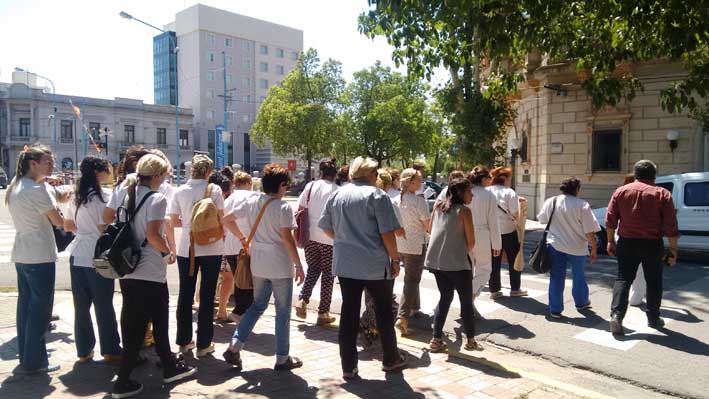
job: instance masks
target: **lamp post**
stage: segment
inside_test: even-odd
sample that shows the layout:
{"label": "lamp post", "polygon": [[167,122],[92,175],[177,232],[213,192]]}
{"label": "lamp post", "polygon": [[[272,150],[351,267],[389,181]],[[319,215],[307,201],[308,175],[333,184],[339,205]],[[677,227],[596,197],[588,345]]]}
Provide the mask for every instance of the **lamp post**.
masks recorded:
{"label": "lamp post", "polygon": [[[175,105],[176,143],[176,180],[177,186],[179,186],[181,177],[180,170],[181,170],[180,159],[180,134],[179,125],[178,86],[177,54],[179,49],[176,42],[176,35],[175,33],[174,44],[174,55],[175,59],[174,66],[174,74],[172,74],[173,71],[171,66],[171,73],[174,77],[175,97]],[[123,18],[136,21],[159,31],[162,33],[166,33],[166,31],[146,22],[134,17],[126,12],[122,11],[118,14]],[[172,35],[169,40],[173,40]]]}
{"label": "lamp post", "polygon": [[52,90],[52,95],[51,99],[53,112],[52,114],[53,124],[53,133],[52,150],[55,155],[57,154],[57,131],[56,110],[57,112],[56,103],[56,95],[55,86],[52,80],[48,78],[33,72],[16,67],[14,71],[23,73],[30,74],[47,81],[51,84]]}

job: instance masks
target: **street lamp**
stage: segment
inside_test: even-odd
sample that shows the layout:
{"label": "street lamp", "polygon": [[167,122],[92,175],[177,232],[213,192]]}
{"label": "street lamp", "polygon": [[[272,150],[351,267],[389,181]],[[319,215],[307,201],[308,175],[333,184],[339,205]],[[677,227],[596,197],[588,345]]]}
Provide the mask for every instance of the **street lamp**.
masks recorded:
{"label": "street lamp", "polygon": [[[176,167],[177,173],[176,182],[179,187],[181,175],[180,172],[181,168],[180,161],[180,132],[179,128],[178,83],[177,72],[178,74],[177,65],[177,54],[179,49],[176,42],[176,33],[175,36],[174,48],[175,62],[174,71],[175,103],[176,143]],[[162,33],[166,33],[166,31],[146,22],[134,17],[126,12],[122,11],[119,14],[120,17],[130,20],[134,20],[159,31]],[[170,36],[170,40],[173,41],[172,36]]]}
{"label": "street lamp", "polygon": [[56,103],[56,95],[55,86],[52,80],[48,78],[33,72],[17,67],[15,69],[16,72],[30,74],[42,79],[47,80],[51,84],[52,90],[52,105],[53,111],[52,115],[53,123],[53,137],[52,150],[55,155],[57,154],[57,125],[56,110],[57,112]]}

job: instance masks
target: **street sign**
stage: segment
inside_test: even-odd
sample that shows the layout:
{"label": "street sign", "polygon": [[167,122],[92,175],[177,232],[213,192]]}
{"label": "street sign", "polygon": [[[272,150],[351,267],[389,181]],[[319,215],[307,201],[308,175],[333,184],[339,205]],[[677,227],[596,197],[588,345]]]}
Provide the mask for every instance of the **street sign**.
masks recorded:
{"label": "street sign", "polygon": [[297,161],[295,160],[288,160],[287,162],[288,170],[291,171],[295,171],[297,168]]}
{"label": "street sign", "polygon": [[215,168],[218,170],[222,168],[224,163],[224,143],[222,140],[222,133],[224,129],[224,125],[217,125],[215,132]]}

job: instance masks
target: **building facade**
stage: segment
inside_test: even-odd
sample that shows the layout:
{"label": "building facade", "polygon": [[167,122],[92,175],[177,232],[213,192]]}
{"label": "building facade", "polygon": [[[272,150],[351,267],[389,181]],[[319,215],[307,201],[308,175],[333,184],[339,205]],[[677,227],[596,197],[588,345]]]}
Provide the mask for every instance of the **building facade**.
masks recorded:
{"label": "building facade", "polygon": [[[138,144],[162,150],[175,166],[178,146],[182,163],[191,158],[194,148],[192,109],[179,108],[179,147],[176,140],[175,106],[144,104],[142,100],[119,98],[111,100],[57,94],[55,99],[56,105],[56,126],[57,148],[55,155],[57,170],[78,170],[78,163],[87,155],[99,155],[116,164],[131,145]],[[0,83],[0,163],[9,176],[13,176],[16,168],[17,155],[25,145],[41,144],[52,147],[54,128],[52,94],[38,88],[32,88],[23,83]],[[80,109],[81,120],[72,107],[71,103]]]}
{"label": "building facade", "polygon": [[542,62],[528,64],[527,81],[520,86],[520,96],[514,100],[518,114],[507,134],[507,148],[516,150],[507,152],[508,160],[514,162],[516,190],[529,199],[530,215],[536,215],[546,198],[559,194],[559,184],[565,177],[576,176],[582,181],[582,197],[596,207],[606,206],[612,193],[623,181],[625,176],[633,171],[633,164],[640,159],[649,159],[657,163],[660,175],[702,171],[709,171],[709,131],[704,130],[697,121],[684,114],[670,114],[661,110],[660,91],[687,75],[679,65],[661,61],[623,65],[618,72],[637,76],[645,87],[634,99],[612,107],[608,106],[594,112],[589,99],[580,85],[584,77],[571,63],[549,64]]}
{"label": "building facade", "polygon": [[[258,109],[272,86],[279,84],[296,64],[299,53],[303,51],[303,31],[198,4],[177,13],[175,20],[164,27],[168,33],[174,32],[177,38],[178,92],[179,105],[194,109],[194,128],[195,148],[214,155],[216,126],[223,124],[231,135],[227,140],[229,150],[226,163],[239,163],[246,170],[258,170],[271,161],[286,164],[286,160],[275,156],[269,146],[260,149],[252,143],[248,134],[255,120]],[[158,75],[156,71],[156,104],[158,101]],[[164,68],[160,75],[166,77]],[[155,49],[156,60],[160,57]]]}

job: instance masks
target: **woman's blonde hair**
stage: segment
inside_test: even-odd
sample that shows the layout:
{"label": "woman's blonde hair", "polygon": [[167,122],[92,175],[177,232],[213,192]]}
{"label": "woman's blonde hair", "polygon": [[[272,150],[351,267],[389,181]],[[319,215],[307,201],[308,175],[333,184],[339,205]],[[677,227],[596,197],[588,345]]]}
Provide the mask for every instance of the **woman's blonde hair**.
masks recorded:
{"label": "woman's blonde hair", "polygon": [[401,191],[401,195],[402,199],[405,193],[409,192],[409,186],[411,185],[412,181],[417,175],[420,176],[421,174],[419,171],[413,168],[408,168],[403,170],[400,176]]}
{"label": "woman's blonde hair", "polygon": [[136,167],[136,175],[127,178],[128,208],[131,213],[135,206],[135,200],[138,184],[144,184],[149,182],[156,177],[161,177],[168,173],[169,164],[164,159],[157,155],[151,153],[140,158]]}
{"label": "woman's blonde hair", "polygon": [[18,180],[24,177],[30,171],[30,161],[34,161],[39,162],[44,155],[52,156],[52,152],[47,146],[36,145],[38,146],[26,146],[20,153],[17,160],[16,171],[15,175],[12,180],[7,189],[5,197],[5,205],[8,206],[11,192],[14,190]]}
{"label": "woman's blonde hair", "polygon": [[236,187],[243,186],[247,184],[252,184],[252,177],[247,173],[243,171],[237,171],[234,175],[233,181],[235,186]]}
{"label": "woman's blonde hair", "polygon": [[150,150],[151,153],[158,156],[164,160],[167,164],[167,168],[169,172],[170,171],[172,170],[172,166],[170,161],[168,158],[161,150],[157,149],[152,149],[154,150]]}
{"label": "woman's blonde hair", "polygon": [[212,160],[206,155],[202,154],[197,154],[193,156],[192,161],[191,177],[197,179],[202,179],[206,178],[209,172],[213,170],[214,164]]}
{"label": "woman's blonde hair", "polygon": [[371,172],[377,169],[378,163],[374,160],[368,157],[366,158],[360,156],[355,159],[349,167],[349,175],[350,179],[361,179],[368,176]]}
{"label": "woman's blonde hair", "polygon": [[376,187],[382,190],[386,191],[393,186],[393,180],[391,174],[385,169],[378,169],[378,175],[376,183]]}

